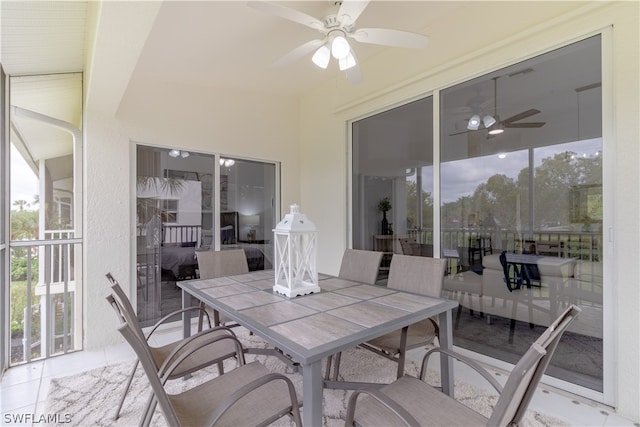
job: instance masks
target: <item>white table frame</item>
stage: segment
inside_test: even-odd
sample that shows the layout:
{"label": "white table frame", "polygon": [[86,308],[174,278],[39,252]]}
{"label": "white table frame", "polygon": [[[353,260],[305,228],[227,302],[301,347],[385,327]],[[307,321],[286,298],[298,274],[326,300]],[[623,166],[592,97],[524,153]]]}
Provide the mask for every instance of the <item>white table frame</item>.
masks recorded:
{"label": "white table frame", "polygon": [[[322,376],[322,362],[323,358],[356,346],[366,341],[434,316],[438,317],[440,330],[439,343],[441,348],[452,349],[453,345],[452,310],[459,306],[456,301],[440,298],[433,298],[321,275],[322,279],[319,283],[322,292],[290,299],[271,291],[274,280],[272,271],[259,271],[242,275],[211,279],[201,279],[177,282],[183,293],[183,307],[191,306],[193,297],[229,317],[287,354],[302,367],[303,381],[303,425],[308,426],[322,426],[324,380]],[[453,363],[446,357],[441,357],[441,378],[443,391],[453,397]],[[183,330],[185,337],[191,334],[191,320],[189,316],[183,315]],[[257,315],[258,311],[272,317],[267,321]],[[299,310],[300,316],[286,320],[286,316],[295,316]],[[267,305],[283,303],[272,309]],[[335,336],[327,337],[331,332],[333,325]],[[300,337],[292,337],[290,333],[300,333]],[[306,333],[305,327],[307,331],[314,330],[313,334]],[[284,316],[280,322],[277,316]],[[320,330],[329,332],[321,334]]]}

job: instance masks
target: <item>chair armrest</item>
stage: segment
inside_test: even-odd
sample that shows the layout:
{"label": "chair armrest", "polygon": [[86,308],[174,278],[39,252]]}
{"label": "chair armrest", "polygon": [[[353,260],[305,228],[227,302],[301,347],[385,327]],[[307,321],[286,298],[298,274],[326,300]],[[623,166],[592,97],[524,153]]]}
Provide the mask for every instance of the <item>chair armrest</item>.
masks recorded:
{"label": "chair armrest", "polygon": [[[187,358],[211,344],[218,342],[225,339],[230,339],[234,341],[236,346],[236,356],[241,365],[245,364],[244,356],[244,352],[242,344],[233,332],[229,330],[230,334],[220,335],[213,336],[201,341],[198,345],[178,355],[183,349],[197,339],[199,339],[203,336],[211,333],[219,329],[209,329],[192,336],[184,340],[178,345],[174,349],[167,357],[158,371],[158,375],[161,379],[163,385],[166,382],[180,364]],[[228,330],[225,326],[220,328]]]}
{"label": "chair armrest", "polygon": [[[292,406],[292,413],[299,415],[299,404],[295,388],[291,380],[283,374],[273,373],[269,373],[254,380],[244,385],[229,396],[220,404],[209,418],[206,424],[212,426],[216,424],[226,411],[248,394],[264,385],[274,381],[284,381],[287,385]],[[301,420],[294,420],[296,425],[302,425]]]}
{"label": "chair armrest", "polygon": [[381,404],[393,413],[408,426],[413,427],[419,427],[420,423],[407,411],[398,403],[377,389],[365,389],[355,390],[352,394],[349,400],[347,413],[346,417],[345,426],[354,426],[354,421],[355,411],[357,400],[360,394],[366,394]]}
{"label": "chair armrest", "polygon": [[424,377],[427,370],[428,360],[431,355],[436,352],[442,353],[449,357],[451,357],[467,365],[476,371],[492,385],[499,394],[501,394],[503,389],[502,385],[485,369],[475,361],[454,351],[442,348],[434,348],[426,353],[423,359],[420,375],[420,379],[424,381]]}
{"label": "chair armrest", "polygon": [[176,316],[176,315],[190,311],[200,311],[204,313],[207,318],[209,328],[211,328],[211,324],[210,317],[206,310],[198,306],[194,306],[176,310],[164,316],[159,320],[155,323],[151,330],[146,334],[147,341],[151,336],[157,329],[160,326],[172,317]]}

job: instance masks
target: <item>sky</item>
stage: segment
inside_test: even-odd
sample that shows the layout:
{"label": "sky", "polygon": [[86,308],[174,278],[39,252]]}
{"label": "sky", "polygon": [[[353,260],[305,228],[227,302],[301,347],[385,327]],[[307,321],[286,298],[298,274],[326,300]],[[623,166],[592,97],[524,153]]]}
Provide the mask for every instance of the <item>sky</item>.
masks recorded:
{"label": "sky", "polygon": [[[442,189],[441,198],[442,203],[454,202],[464,196],[471,196],[479,184],[487,182],[488,178],[498,173],[503,174],[511,178],[516,179],[521,170],[528,166],[528,150],[507,153],[504,158],[500,158],[496,155],[492,155],[470,159],[448,162],[441,165],[441,185]],[[535,149],[534,167],[539,166],[544,158],[549,158],[558,153],[572,151],[582,155],[592,156],[597,151],[602,152],[602,140],[598,138],[590,140],[554,145]],[[423,177],[423,187],[425,191],[432,192],[433,182],[431,175],[427,172]]]}
{"label": "sky", "polygon": [[[11,164],[11,174],[10,178],[11,186],[10,192],[11,206],[13,210],[15,200],[24,200],[29,203],[33,203],[35,197],[38,193],[38,179],[29,166],[27,165],[22,156],[15,148],[12,143],[10,152]],[[34,210],[35,206],[26,206],[25,209]]]}

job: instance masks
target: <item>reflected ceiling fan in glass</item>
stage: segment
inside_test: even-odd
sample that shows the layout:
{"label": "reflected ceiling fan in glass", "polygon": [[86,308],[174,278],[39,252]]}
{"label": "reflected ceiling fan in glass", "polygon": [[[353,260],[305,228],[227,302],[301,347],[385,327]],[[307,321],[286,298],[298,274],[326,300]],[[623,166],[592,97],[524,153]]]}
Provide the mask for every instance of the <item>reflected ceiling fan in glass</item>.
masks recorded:
{"label": "reflected ceiling fan in glass", "polygon": [[480,130],[488,130],[487,138],[491,138],[503,133],[507,128],[539,128],[545,125],[547,122],[534,122],[516,123],[519,121],[540,113],[542,111],[535,109],[530,109],[517,114],[503,120],[502,121],[497,113],[498,107],[497,82],[498,77],[494,77],[494,115],[485,115],[482,120],[483,128],[480,128],[480,116],[477,114],[473,115],[467,122],[467,131],[463,131],[450,134],[448,136],[452,136],[474,132]]}

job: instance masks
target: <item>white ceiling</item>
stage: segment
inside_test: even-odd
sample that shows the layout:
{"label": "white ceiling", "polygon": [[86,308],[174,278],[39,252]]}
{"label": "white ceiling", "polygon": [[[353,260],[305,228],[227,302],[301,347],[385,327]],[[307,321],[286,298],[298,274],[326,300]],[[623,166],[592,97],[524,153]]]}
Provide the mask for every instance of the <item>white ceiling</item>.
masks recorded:
{"label": "white ceiling", "polygon": [[[267,92],[279,95],[299,95],[331,79],[344,79],[334,62],[325,71],[314,66],[308,57],[280,69],[271,68],[272,63],[296,47],[319,36],[315,30],[248,7],[245,1],[92,2],[76,1],[21,1],[3,0],[0,4],[1,33],[0,60],[8,75],[53,74],[47,91],[35,91],[27,85],[15,85],[11,104],[38,111],[80,126],[82,110],[72,103],[82,92],[81,79],[71,83],[56,74],[84,71],[84,63],[94,63],[91,78],[104,81],[89,96],[106,99],[110,97],[114,109],[138,82],[160,85],[173,82],[188,83],[196,87],[209,87],[250,92]],[[449,51],[464,52],[469,35],[479,44],[483,38],[495,40],[577,7],[575,2],[543,2],[528,8],[525,15],[522,2],[392,1],[372,1],[357,20],[357,27],[381,27],[415,32],[429,36],[429,45],[415,55],[448,55]],[[283,1],[279,2],[320,19],[336,8],[333,1]],[[354,42],[354,48],[360,64],[391,48]],[[48,144],[47,148],[31,149],[34,159],[51,156],[54,145]],[[518,20],[502,19],[499,25],[487,25],[488,17],[496,17],[496,10],[502,11],[500,16],[518,16]],[[98,38],[93,40],[94,25],[98,28]],[[110,44],[110,50],[106,56],[104,46]],[[61,96],[60,90],[69,92],[70,96]],[[514,106],[519,113],[525,106]],[[551,108],[535,106],[545,112]],[[85,57],[88,51],[92,52],[93,58]],[[585,84],[591,83],[592,78],[585,78]],[[24,123],[19,127],[29,133]],[[367,77],[366,63],[362,73]],[[510,105],[505,98],[501,105]],[[92,50],[85,48],[91,42]],[[92,9],[99,11],[94,17]]]}

